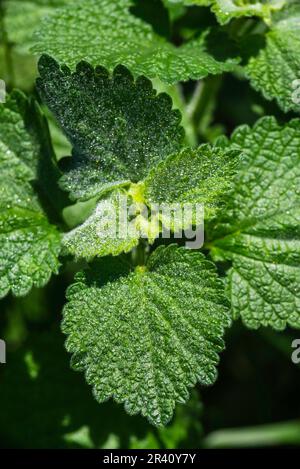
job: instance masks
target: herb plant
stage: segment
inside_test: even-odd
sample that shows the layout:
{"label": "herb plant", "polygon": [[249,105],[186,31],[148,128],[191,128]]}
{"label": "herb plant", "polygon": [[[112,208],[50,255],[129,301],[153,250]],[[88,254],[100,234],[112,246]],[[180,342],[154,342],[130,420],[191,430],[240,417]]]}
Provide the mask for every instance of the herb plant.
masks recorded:
{"label": "herb plant", "polygon": [[[166,0],[162,1],[104,0],[33,0],[29,1],[5,0],[0,2],[3,77],[10,92],[0,109],[0,297],[22,297],[45,286],[53,274],[69,278],[61,327],[74,370],[83,371],[97,401],[103,402],[111,398],[124,405],[129,414],[141,414],[158,428],[171,421],[176,403],[187,403],[191,388],[197,384],[208,385],[215,383],[220,352],[224,349],[224,333],[240,318],[245,328],[256,329],[268,326],[278,331],[300,327],[300,121],[298,117],[300,102],[300,2],[291,0]],[[252,100],[251,121],[233,128],[217,116],[217,99],[222,81],[230,74],[241,82]],[[188,249],[175,233],[185,228],[184,221],[169,216],[149,215],[157,203],[181,206],[198,204],[204,207],[204,245],[199,249]],[[125,197],[132,231],[125,236],[109,235],[114,219],[111,209],[119,210],[121,197]],[[38,61],[35,91],[30,87],[36,68],[17,91],[17,63],[31,63]],[[165,228],[170,230],[170,240],[161,236]],[[31,21],[22,21],[26,13]],[[150,210],[144,214],[141,204]]]}

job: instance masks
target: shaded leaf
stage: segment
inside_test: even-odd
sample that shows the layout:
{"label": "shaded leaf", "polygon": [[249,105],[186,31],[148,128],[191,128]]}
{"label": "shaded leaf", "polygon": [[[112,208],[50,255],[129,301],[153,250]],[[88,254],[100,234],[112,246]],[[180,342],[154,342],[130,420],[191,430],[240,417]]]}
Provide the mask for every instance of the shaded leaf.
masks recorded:
{"label": "shaded leaf", "polygon": [[189,204],[195,205],[199,204],[203,205],[206,218],[214,217],[224,202],[222,199],[231,186],[232,178],[235,172],[238,161],[238,151],[229,151],[207,145],[202,145],[195,150],[189,149],[184,149],[179,153],[170,156],[151,171],[145,182],[145,199],[150,206],[158,204],[178,204],[183,208]]}

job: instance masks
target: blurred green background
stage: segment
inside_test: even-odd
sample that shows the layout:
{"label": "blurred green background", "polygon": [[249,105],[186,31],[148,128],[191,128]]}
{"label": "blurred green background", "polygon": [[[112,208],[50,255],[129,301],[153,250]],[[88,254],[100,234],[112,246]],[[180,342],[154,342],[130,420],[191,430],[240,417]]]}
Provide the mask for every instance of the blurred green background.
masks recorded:
{"label": "blurred green background", "polygon": [[[195,388],[188,404],[177,408],[174,420],[164,429],[154,429],[143,418],[127,416],[122,407],[112,402],[101,405],[97,404],[83,376],[70,369],[68,355],[64,349],[64,338],[59,327],[65,292],[79,266],[70,262],[62,271],[60,277],[53,278],[44,290],[33,290],[28,297],[19,299],[9,296],[0,302],[0,337],[7,342],[7,364],[0,364],[0,448],[179,448],[267,446],[289,446],[300,445],[300,366],[291,363],[292,340],[300,337],[300,332],[290,330],[280,333],[267,329],[249,331],[238,320],[226,334],[226,350],[221,356],[218,381],[212,388]],[[194,145],[202,141],[212,141],[222,133],[229,134],[237,126],[244,123],[252,124],[262,115],[273,114],[280,121],[288,120],[292,115],[283,115],[276,105],[266,101],[249,87],[248,82],[238,74],[208,79],[200,83],[191,82],[177,87],[167,88],[157,81],[153,84],[160,90],[166,90],[172,95],[175,106],[181,108],[188,142]],[[0,0],[0,78],[6,81],[8,91],[16,87],[35,95],[36,59],[30,53],[32,33],[42,17],[67,0]],[[146,1],[136,0],[134,13],[151,23],[159,34],[171,34],[170,18],[172,19],[172,35],[189,36],[201,24],[215,25],[214,18],[207,9],[197,8],[186,10],[180,7],[172,7],[170,16],[159,0],[150,0],[156,3],[156,16],[152,16]],[[49,115],[52,138],[58,159],[70,154],[70,147]],[[200,96],[195,107],[190,99],[198,89]]]}

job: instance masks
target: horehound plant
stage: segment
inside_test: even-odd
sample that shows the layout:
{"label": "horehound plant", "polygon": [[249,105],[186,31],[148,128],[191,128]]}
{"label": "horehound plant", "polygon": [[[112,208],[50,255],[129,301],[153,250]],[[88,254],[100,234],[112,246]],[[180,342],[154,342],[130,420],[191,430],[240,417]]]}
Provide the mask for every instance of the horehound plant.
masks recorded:
{"label": "horehound plant", "polygon": [[[79,271],[67,291],[62,323],[67,349],[72,355],[71,367],[83,371],[99,403],[111,398],[123,404],[130,414],[140,413],[156,426],[166,425],[171,420],[176,403],[188,401],[191,386],[213,384],[226,329],[239,317],[247,328],[270,326],[277,330],[300,325],[300,121],[295,114],[299,109],[293,84],[300,76],[300,4],[291,0],[250,1],[224,0],[165,1],[161,6],[175,20],[193,5],[210,6],[215,17],[208,29],[163,34],[138,15],[130,0],[30,1],[26,8],[34,8],[36,32],[32,38],[16,21],[18,2],[7,0],[3,3],[6,34],[16,46],[30,47],[39,57],[35,98],[14,90],[0,106],[0,295],[25,296],[34,287],[45,287],[52,274],[59,274],[61,266],[74,258]],[[226,72],[242,75],[268,100],[275,99],[284,117],[279,123],[274,116],[262,116],[253,126],[241,125],[230,135],[209,136],[213,110],[207,102],[214,78]],[[188,249],[174,234],[187,228],[182,220],[153,210],[159,204],[184,209],[188,204],[204,207],[205,242],[200,249]],[[49,110],[72,146],[72,156],[57,162],[48,127]],[[126,198],[127,218],[134,230],[126,234],[111,230],[119,212],[120,197]],[[85,215],[75,227],[68,225],[65,214],[70,207],[86,207]],[[189,103],[184,103],[183,94],[189,90],[177,84],[193,80],[194,93]],[[197,225],[197,218],[191,218],[190,225]],[[162,236],[167,228],[170,239]]]}

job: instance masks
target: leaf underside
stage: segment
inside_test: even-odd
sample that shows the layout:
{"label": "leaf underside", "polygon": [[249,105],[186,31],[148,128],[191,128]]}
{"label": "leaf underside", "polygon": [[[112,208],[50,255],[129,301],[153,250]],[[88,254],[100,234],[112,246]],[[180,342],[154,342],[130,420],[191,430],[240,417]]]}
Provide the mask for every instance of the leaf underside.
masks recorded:
{"label": "leaf underside", "polygon": [[120,190],[116,190],[99,201],[94,211],[86,221],[63,236],[62,243],[64,252],[72,255],[78,258],[84,258],[90,260],[96,256],[100,257],[110,255],[117,256],[123,252],[127,253],[137,246],[139,241],[139,231],[132,228],[131,232],[128,228],[129,221],[122,219],[124,212],[120,211],[126,208],[126,213],[129,208],[127,195],[125,191]]}
{"label": "leaf underside", "polygon": [[270,21],[272,12],[278,10],[284,7],[288,0],[258,0],[253,2],[253,0],[212,0],[212,11],[216,14],[218,21],[222,24],[226,24],[233,18],[248,17],[255,16],[259,17],[268,22]]}
{"label": "leaf underside", "polygon": [[66,173],[61,180],[61,186],[70,192],[72,199],[86,199],[101,194],[115,187],[127,185],[131,182],[138,182],[146,175],[152,166],[171,153],[179,149],[185,132],[180,125],[181,117],[179,111],[172,110],[172,102],[168,95],[164,94],[157,95],[148,79],[141,77],[134,81],[129,71],[121,65],[115,69],[112,76],[102,67],[93,68],[86,63],[80,62],[73,74],[65,67],[60,68],[56,62],[47,56],[43,56],[39,63],[40,77],[37,84],[42,97],[57,119],[73,146],[73,155]]}

